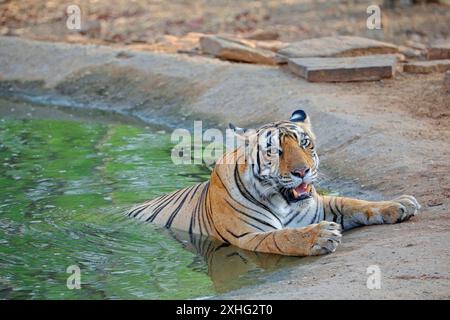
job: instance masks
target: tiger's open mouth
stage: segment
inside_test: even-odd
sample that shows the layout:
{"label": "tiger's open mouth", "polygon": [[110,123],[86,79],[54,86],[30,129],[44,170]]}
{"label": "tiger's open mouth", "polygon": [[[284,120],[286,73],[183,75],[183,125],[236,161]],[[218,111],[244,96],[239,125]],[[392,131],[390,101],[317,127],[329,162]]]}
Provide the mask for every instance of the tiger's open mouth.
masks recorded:
{"label": "tiger's open mouth", "polygon": [[284,193],[286,198],[287,198],[288,202],[297,202],[311,197],[312,193],[311,192],[312,188],[310,184],[302,183],[295,188],[291,189],[287,189]]}

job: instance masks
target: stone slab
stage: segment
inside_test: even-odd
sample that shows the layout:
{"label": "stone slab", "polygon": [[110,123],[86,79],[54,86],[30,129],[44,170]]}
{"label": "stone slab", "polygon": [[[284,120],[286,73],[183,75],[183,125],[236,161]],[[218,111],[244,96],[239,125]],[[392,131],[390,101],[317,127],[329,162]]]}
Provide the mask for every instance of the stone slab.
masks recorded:
{"label": "stone slab", "polygon": [[447,40],[441,40],[437,41],[431,45],[427,52],[427,57],[429,60],[438,59],[450,59],[450,39],[445,39]]}
{"label": "stone slab", "polygon": [[415,73],[420,73],[424,74],[431,73],[437,73],[444,72],[448,70],[450,70],[450,59],[446,59],[444,60],[439,60],[419,61],[407,63],[403,66],[403,68],[404,72]]}
{"label": "stone slab", "polygon": [[299,58],[289,59],[288,64],[289,70],[311,82],[337,82],[360,81],[368,81],[379,80],[385,78],[391,78],[395,74],[397,57],[394,55],[371,55],[373,56],[353,57],[325,58]]}
{"label": "stone slab", "polygon": [[200,38],[200,46],[203,53],[209,54],[221,59],[226,60],[251,63],[259,64],[276,65],[277,63],[275,59],[276,54],[274,52],[249,46],[242,42],[236,40],[214,35],[208,35]]}
{"label": "stone slab", "polygon": [[378,54],[393,54],[398,52],[398,47],[392,44],[362,37],[344,36],[337,36],[333,37],[326,37],[310,39],[292,43],[285,48],[280,50],[279,53],[289,58],[323,57],[341,57],[356,56]]}

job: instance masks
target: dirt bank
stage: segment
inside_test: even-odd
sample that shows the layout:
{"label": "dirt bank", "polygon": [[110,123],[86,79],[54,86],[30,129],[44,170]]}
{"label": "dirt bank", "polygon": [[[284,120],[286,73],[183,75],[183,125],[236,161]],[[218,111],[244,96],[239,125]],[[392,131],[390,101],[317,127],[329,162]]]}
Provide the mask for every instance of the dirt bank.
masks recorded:
{"label": "dirt bank", "polygon": [[[443,74],[421,75],[399,75],[396,79],[355,84],[317,84],[309,83],[275,67],[234,64],[201,57],[131,52],[105,47],[42,43],[3,36],[0,40],[0,95],[26,95],[31,99],[46,97],[45,102],[76,105],[82,108],[98,108],[133,115],[150,122],[167,121],[173,126],[196,119],[208,119],[222,127],[230,121],[242,126],[251,125],[288,117],[294,108],[303,108],[310,114],[318,140],[322,169],[332,184],[343,190],[356,190],[350,186],[359,185],[361,195],[370,198],[391,198],[405,193],[415,195],[424,208],[419,216],[404,224],[362,228],[346,233],[342,244],[334,254],[322,257],[313,262],[274,274],[270,282],[226,294],[225,298],[290,298],[297,299],[320,298],[390,298],[395,299],[450,298],[450,214],[450,146],[449,95],[442,87]],[[382,287],[379,291],[366,289],[366,267],[378,264],[382,273]]]}

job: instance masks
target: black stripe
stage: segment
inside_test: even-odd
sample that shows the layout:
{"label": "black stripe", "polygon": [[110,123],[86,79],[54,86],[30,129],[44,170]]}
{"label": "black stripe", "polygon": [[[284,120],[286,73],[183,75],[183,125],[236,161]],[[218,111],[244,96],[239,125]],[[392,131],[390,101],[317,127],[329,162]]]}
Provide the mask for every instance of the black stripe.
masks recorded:
{"label": "black stripe", "polygon": [[238,219],[244,222],[252,227],[261,231],[262,232],[266,232],[266,230],[248,221],[247,221],[241,217],[239,216],[238,215]]}
{"label": "black stripe", "polygon": [[238,209],[232,205],[229,201],[225,199],[225,202],[232,208],[237,212],[257,222],[270,227],[273,229],[277,229],[276,227],[265,221],[259,219],[246,213],[245,212]]}
{"label": "black stripe", "polygon": [[260,155],[260,149],[258,139],[257,141],[257,159],[258,173],[261,174],[261,165],[260,158],[259,153]]}
{"label": "black stripe", "polygon": [[[147,205],[142,204],[142,205],[137,207],[137,208],[131,210],[128,214],[129,217],[135,218],[139,213],[148,208],[151,204],[147,204]],[[140,207],[143,206],[143,208]]]}
{"label": "black stripe", "polygon": [[254,248],[255,251],[257,251],[257,249],[266,238],[272,234],[273,233],[268,233],[268,234],[264,236]]}
{"label": "black stripe", "polygon": [[[184,191],[183,194],[180,195],[180,197],[184,196],[184,197],[180,202],[176,209],[173,211],[165,225],[166,228],[170,228],[170,227],[173,222],[173,221],[181,209],[187,197],[191,192],[193,190],[193,186]],[[184,194],[185,193],[186,193],[185,196]]]}
{"label": "black stripe", "polygon": [[212,214],[211,201],[210,202],[209,191],[209,185],[206,199],[207,198],[208,200],[205,204],[205,212],[208,220],[211,219],[211,222],[213,227],[215,231],[222,240],[222,241],[226,243],[230,243],[218,230],[210,214]]}
{"label": "black stripe", "polygon": [[[195,208],[193,213],[192,211],[192,213],[190,223],[189,229],[189,233],[192,234],[194,220],[195,212]],[[197,185],[197,187],[192,194],[189,200],[190,201],[192,201],[193,198],[196,193],[196,192],[201,185],[203,185],[203,183],[201,183]],[[197,203],[198,205],[198,200]]]}
{"label": "black stripe", "polygon": [[320,199],[316,198],[316,211],[315,216],[318,217],[319,217],[315,223],[317,223],[321,221],[320,216],[319,208],[320,210],[319,200]]}
{"label": "black stripe", "polygon": [[249,234],[251,234],[251,232],[246,232],[239,235],[237,235],[228,229],[226,229],[226,231],[236,238],[241,238]]}
{"label": "black stripe", "polygon": [[[293,215],[284,225],[288,225],[301,213],[303,212],[301,211],[299,211]],[[299,222],[298,220],[297,224]]]}
{"label": "black stripe", "polygon": [[169,193],[167,194],[166,194],[155,199],[149,204],[152,206],[157,206],[159,204],[170,195],[173,193]]}
{"label": "black stripe", "polygon": [[[195,216],[197,208],[199,201],[197,201],[197,202],[191,216],[189,228],[189,234],[191,242],[193,242],[193,231],[195,219]],[[197,189],[196,189],[191,197],[189,201],[192,201],[193,196],[194,196]],[[197,186],[199,187],[204,184],[202,183]]]}
{"label": "black stripe", "polygon": [[278,245],[275,238],[275,232],[273,232],[272,235],[273,241],[275,246],[280,253],[281,253],[283,252],[279,246]]}
{"label": "black stripe", "polygon": [[[257,200],[248,190],[243,183],[239,173],[238,167],[237,165],[235,166],[234,175],[236,185],[239,191],[244,198],[257,206],[261,207],[267,211],[274,217],[277,219],[281,226],[282,225],[283,225],[279,217],[272,213],[268,207],[264,204]],[[258,213],[269,219],[271,218],[268,216],[258,211],[249,208],[249,209]]]}
{"label": "black stripe", "polygon": [[161,202],[153,211],[153,214],[144,221],[148,222],[153,222],[154,220],[157,216],[167,205],[171,204],[171,202],[175,196],[177,196],[181,190],[177,190],[171,194],[170,195],[166,200],[166,201]]}
{"label": "black stripe", "polygon": [[195,196],[196,192],[201,185],[203,185],[203,183],[199,183],[201,184],[197,184],[195,189],[192,194],[189,200],[190,201],[192,201],[193,197]]}
{"label": "black stripe", "polygon": [[[206,220],[208,223],[207,225],[205,222],[205,214],[207,209],[206,204],[206,197],[208,193],[209,188],[209,184],[208,182],[208,187],[203,190],[199,200],[200,204],[198,214],[200,215],[199,218],[199,225],[201,225],[201,221],[203,224],[206,232],[205,233],[209,235],[210,234],[211,226],[212,224],[210,220],[208,215],[206,213]],[[208,229],[208,224],[210,229],[209,231]]]}
{"label": "black stripe", "polygon": [[338,215],[334,210],[331,203],[334,198],[328,198],[330,199],[328,205],[329,203],[329,207],[331,212],[333,216],[333,222],[337,222],[337,219]]}
{"label": "black stripe", "polygon": [[[313,224],[314,223],[315,223],[316,218],[317,214],[313,215],[313,216],[311,220],[308,224],[309,225]],[[317,213],[317,210],[316,211]]]}
{"label": "black stripe", "polygon": [[[201,197],[199,197],[199,198],[196,205],[194,209],[194,211],[191,217],[191,223],[192,225],[190,227],[192,226],[192,233],[195,226],[195,224],[198,218],[198,223],[199,231],[200,235],[204,235],[203,234],[201,223],[199,216],[200,213],[201,215],[201,205],[202,205],[201,201]],[[202,189],[202,194],[206,188],[207,190],[209,183],[209,181],[208,181],[205,186],[204,190],[203,191]]]}

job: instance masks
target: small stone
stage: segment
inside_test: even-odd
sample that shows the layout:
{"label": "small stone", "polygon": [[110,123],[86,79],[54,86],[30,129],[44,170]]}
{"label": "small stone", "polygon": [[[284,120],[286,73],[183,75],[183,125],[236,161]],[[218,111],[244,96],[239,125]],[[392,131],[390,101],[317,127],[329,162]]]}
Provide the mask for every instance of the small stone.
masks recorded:
{"label": "small stone", "polygon": [[421,50],[419,50],[412,48],[404,46],[399,46],[399,52],[408,58],[420,58],[422,55]]}
{"label": "small stone", "polygon": [[116,54],[116,58],[123,59],[128,59],[133,57],[134,55],[129,52],[123,51],[121,51]]}
{"label": "small stone", "polygon": [[403,68],[404,72],[415,73],[423,73],[421,74],[433,73],[446,72],[444,71],[450,70],[450,59],[446,59],[448,60],[440,60],[422,61],[418,61],[407,63],[403,66]]}
{"label": "small stone", "polygon": [[400,53],[396,53],[395,56],[396,56],[398,61],[402,62],[406,61],[406,58],[404,54]]}
{"label": "small stone", "polygon": [[427,207],[432,207],[439,206],[443,204],[443,201],[439,199],[433,199],[429,200],[427,204],[429,206]]}
{"label": "small stone", "polygon": [[337,36],[335,37],[326,37],[310,39],[292,43],[285,48],[279,51],[279,53],[289,58],[324,57],[345,57],[378,54],[393,54],[398,52],[398,47],[392,44],[366,38],[349,36]]}
{"label": "small stone", "polygon": [[430,48],[428,48],[427,57],[429,60],[438,59],[450,59],[450,39],[445,39],[447,40],[441,40],[437,41],[430,46]]}
{"label": "small stone", "polygon": [[294,73],[302,77],[311,82],[337,82],[360,81],[370,81],[379,80],[385,78],[391,78],[395,74],[397,57],[394,55],[371,55],[373,56],[353,57],[329,58],[299,58],[289,59],[288,64],[288,68]]}
{"label": "small stone", "polygon": [[275,53],[271,51],[251,47],[239,41],[219,36],[208,36],[200,37],[200,45],[203,53],[209,54],[221,59],[233,61],[272,65],[277,64],[275,60]]}

